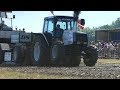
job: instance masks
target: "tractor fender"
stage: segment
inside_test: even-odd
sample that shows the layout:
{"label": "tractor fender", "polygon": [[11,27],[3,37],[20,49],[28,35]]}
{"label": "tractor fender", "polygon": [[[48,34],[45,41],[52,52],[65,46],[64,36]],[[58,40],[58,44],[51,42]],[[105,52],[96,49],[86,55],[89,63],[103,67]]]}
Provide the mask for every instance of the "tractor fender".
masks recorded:
{"label": "tractor fender", "polygon": [[46,37],[43,33],[32,33],[32,42],[33,42],[35,38],[33,38],[37,35],[41,36],[39,37],[42,38],[45,42],[48,47],[49,45],[49,44]]}

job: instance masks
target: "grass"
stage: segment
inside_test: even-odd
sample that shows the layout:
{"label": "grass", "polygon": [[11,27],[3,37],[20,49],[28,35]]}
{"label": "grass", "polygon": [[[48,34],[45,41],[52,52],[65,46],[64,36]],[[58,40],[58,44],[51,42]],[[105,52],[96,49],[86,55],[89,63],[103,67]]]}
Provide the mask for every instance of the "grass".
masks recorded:
{"label": "grass", "polygon": [[[21,72],[13,71],[1,70],[0,73],[0,79],[69,79],[71,78],[66,76],[60,75],[52,75],[40,73],[31,73]],[[116,64],[120,64],[120,60],[114,59],[99,59],[97,63],[105,64],[109,63]]]}
{"label": "grass", "polygon": [[111,63],[114,64],[120,64],[120,60],[116,59],[100,59],[96,62],[103,64]]}
{"label": "grass", "polygon": [[26,73],[14,71],[0,71],[0,79],[69,79],[69,77],[65,77],[61,75],[51,75],[45,74],[31,73]]}

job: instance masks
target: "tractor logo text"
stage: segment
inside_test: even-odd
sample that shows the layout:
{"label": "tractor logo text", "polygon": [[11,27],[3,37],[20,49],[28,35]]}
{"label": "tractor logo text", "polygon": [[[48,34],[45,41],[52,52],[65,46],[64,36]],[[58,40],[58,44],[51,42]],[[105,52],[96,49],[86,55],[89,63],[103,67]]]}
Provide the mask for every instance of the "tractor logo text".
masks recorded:
{"label": "tractor logo text", "polygon": [[21,39],[30,39],[30,35],[21,35]]}

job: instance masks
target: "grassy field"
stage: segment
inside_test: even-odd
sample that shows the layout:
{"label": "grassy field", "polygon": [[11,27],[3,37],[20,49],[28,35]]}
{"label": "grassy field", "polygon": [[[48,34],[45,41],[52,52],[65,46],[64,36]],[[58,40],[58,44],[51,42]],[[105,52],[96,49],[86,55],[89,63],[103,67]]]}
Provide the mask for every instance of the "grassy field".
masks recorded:
{"label": "grassy field", "polygon": [[[68,79],[71,77],[67,77],[62,75],[52,75],[40,73],[39,74],[37,73],[32,73],[20,72],[14,71],[0,70],[0,79]],[[120,60],[112,59],[99,59],[97,63],[104,64],[112,63],[113,64],[120,64]],[[1,66],[0,68],[2,68]]]}
{"label": "grassy field", "polygon": [[49,75],[45,74],[31,73],[26,73],[14,71],[0,71],[0,79],[69,79],[69,77],[65,77],[61,75]]}
{"label": "grassy field", "polygon": [[98,63],[105,64],[109,63],[116,64],[120,64],[120,60],[116,59],[100,59],[99,58]]}

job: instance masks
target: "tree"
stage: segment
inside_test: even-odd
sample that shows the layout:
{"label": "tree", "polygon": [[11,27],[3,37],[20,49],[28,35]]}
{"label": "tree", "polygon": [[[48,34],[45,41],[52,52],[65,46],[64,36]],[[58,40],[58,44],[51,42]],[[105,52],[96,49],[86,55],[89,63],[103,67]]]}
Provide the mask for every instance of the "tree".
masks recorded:
{"label": "tree", "polygon": [[105,25],[104,25],[99,28],[101,29],[111,29],[111,25],[107,25],[109,24]]}
{"label": "tree", "polygon": [[111,26],[113,27],[111,28],[120,28],[120,18],[116,18],[118,19],[114,22],[113,22]]}
{"label": "tree", "polygon": [[105,30],[109,29],[107,30],[111,29],[120,28],[120,18],[117,18],[117,20],[112,22],[112,24],[108,25],[109,24],[98,27],[101,29],[107,29]]}
{"label": "tree", "polygon": [[85,32],[88,36],[88,41],[90,42],[95,40],[95,28],[92,29],[88,27],[87,27],[85,28],[84,28],[83,32]]}

